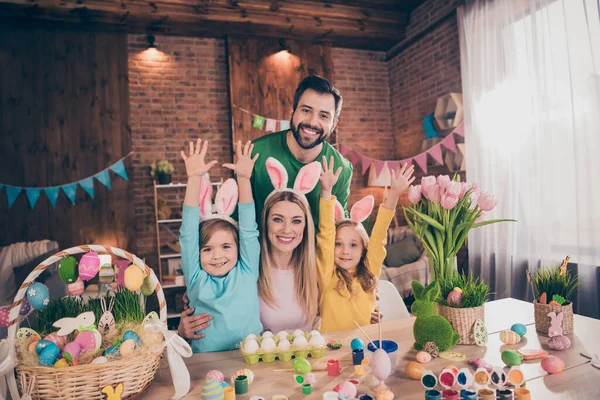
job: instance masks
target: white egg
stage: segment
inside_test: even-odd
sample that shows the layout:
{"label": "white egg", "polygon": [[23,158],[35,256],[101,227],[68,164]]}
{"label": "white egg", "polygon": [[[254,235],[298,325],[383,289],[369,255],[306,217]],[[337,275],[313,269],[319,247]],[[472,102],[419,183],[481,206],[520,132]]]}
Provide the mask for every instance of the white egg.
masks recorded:
{"label": "white egg", "polygon": [[250,338],[251,339],[246,339],[243,345],[243,352],[247,354],[252,354],[256,353],[259,348],[258,341],[257,343],[256,339]]}
{"label": "white egg", "polygon": [[313,330],[310,332],[310,336],[312,337],[317,336],[321,336],[321,333],[317,330]]}
{"label": "white egg", "polygon": [[323,347],[325,344],[325,339],[320,335],[312,335],[309,344],[315,347]]}
{"label": "white egg", "polygon": [[301,330],[297,329],[293,332],[293,336],[295,337],[299,336],[303,336],[304,334],[305,333]]}
{"label": "white egg", "polygon": [[308,342],[305,336],[301,335],[302,336],[296,336],[293,341],[294,346],[298,348],[298,349],[302,349],[306,347],[308,343]]}
{"label": "white egg", "polygon": [[281,339],[278,346],[278,350],[283,352],[288,351],[289,351],[291,345],[288,339],[286,338],[282,339]]}
{"label": "white egg", "polygon": [[255,334],[249,334],[245,339],[246,340],[253,339],[257,340],[255,339],[257,338]]}
{"label": "white egg", "polygon": [[271,352],[276,349],[276,345],[274,340],[270,337],[266,337],[268,338],[263,339],[261,346],[262,350],[263,350],[266,352]]}
{"label": "white egg", "polygon": [[262,335],[263,338],[273,337],[273,333],[269,331],[265,331]]}
{"label": "white egg", "polygon": [[287,331],[279,331],[276,336],[280,339],[279,340],[287,339],[288,335],[289,335]]}

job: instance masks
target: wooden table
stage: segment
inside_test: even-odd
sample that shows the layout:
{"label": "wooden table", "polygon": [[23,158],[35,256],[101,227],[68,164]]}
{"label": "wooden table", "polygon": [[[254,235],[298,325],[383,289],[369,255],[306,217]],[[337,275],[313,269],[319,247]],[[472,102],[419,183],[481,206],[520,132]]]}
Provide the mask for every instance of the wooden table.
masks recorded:
{"label": "wooden table", "polygon": [[[329,351],[319,360],[309,359],[315,368],[324,366],[328,358],[341,359],[342,371],[339,377],[328,377],[326,372],[316,372],[317,382],[313,387],[313,395],[302,395],[300,386],[293,381],[294,372],[273,372],[274,369],[291,368],[291,362],[259,363],[251,366],[247,365],[239,351],[197,354],[186,360],[192,381],[191,390],[185,399],[200,399],[201,387],[207,372],[214,369],[221,370],[227,378],[236,370],[249,367],[257,376],[248,394],[235,396],[239,400],[245,400],[255,395],[270,400],[274,394],[283,394],[292,399],[321,399],[323,392],[331,390],[335,385],[349,379],[356,379],[360,381],[358,392],[373,395],[378,381],[367,372],[363,377],[355,377],[351,359],[350,340],[364,336],[356,329],[327,334],[325,339],[335,339],[344,345],[341,350]],[[533,399],[600,399],[600,370],[592,367],[588,359],[581,356],[581,352],[600,352],[600,320],[575,315],[575,333],[571,335],[572,347],[564,352],[549,352],[558,355],[565,362],[566,368],[562,373],[550,376],[541,369],[539,361],[526,361],[522,366]],[[505,299],[486,303],[486,326],[490,335],[487,347],[467,346],[456,346],[451,350],[465,353],[467,358],[481,357],[494,366],[504,366],[500,358],[500,351],[509,348],[546,348],[546,336],[538,336],[535,330],[533,304],[513,299]],[[399,399],[424,399],[424,389],[419,381],[410,380],[403,371],[407,362],[415,359],[416,352],[412,348],[414,341],[412,330],[414,318],[399,320],[382,323],[383,337],[397,342],[399,347],[395,373],[385,381]],[[163,359],[154,381],[144,399],[169,399],[174,392],[168,367]],[[499,332],[518,322],[528,325],[528,331],[523,342],[508,347],[499,341]],[[451,362],[437,358],[424,366],[438,374],[444,365],[452,364],[460,368],[468,366],[466,362]],[[376,324],[363,328],[371,338],[376,339],[378,334]]]}

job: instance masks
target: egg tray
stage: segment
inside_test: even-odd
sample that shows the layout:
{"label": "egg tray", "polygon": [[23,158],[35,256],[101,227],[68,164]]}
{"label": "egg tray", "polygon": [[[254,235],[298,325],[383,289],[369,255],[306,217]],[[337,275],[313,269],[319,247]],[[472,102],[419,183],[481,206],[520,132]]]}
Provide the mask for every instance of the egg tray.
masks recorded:
{"label": "egg tray", "polygon": [[315,359],[322,358],[327,348],[325,347],[316,349],[296,350],[292,351],[280,352],[264,353],[246,354],[242,353],[247,364],[255,364],[261,361],[268,363],[275,361],[277,359],[284,362],[289,361],[294,357],[298,358],[299,357],[306,358],[310,357]]}

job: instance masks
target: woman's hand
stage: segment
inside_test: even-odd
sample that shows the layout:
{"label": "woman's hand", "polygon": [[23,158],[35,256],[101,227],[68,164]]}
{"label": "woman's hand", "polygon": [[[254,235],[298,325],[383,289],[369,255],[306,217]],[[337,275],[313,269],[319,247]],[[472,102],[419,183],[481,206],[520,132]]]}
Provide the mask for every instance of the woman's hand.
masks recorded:
{"label": "woman's hand", "polygon": [[188,177],[193,177],[195,176],[200,177],[210,170],[217,162],[216,160],[210,161],[208,164],[204,162],[207,151],[208,141],[204,141],[204,143],[201,147],[201,139],[198,137],[196,147],[191,140],[189,143],[189,156],[186,156],[185,152],[181,150],[181,156],[185,163],[186,171]]}
{"label": "woman's hand", "polygon": [[186,292],[183,296],[184,310],[181,314],[181,318],[177,333],[182,337],[191,340],[204,338],[204,334],[194,334],[208,327],[212,318],[206,313],[193,316],[194,309],[189,307],[189,300]]}

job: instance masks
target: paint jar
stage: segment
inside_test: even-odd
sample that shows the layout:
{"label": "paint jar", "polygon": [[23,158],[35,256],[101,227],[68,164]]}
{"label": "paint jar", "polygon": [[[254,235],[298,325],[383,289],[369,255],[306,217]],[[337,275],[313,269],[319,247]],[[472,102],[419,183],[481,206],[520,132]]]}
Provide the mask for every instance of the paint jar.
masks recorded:
{"label": "paint jar", "polygon": [[223,388],[224,400],[235,400],[235,392],[233,387],[229,386]]}
{"label": "paint jar", "polygon": [[325,400],[338,400],[339,396],[338,397],[338,392],[333,391],[329,391],[324,393],[323,394],[322,399]]}
{"label": "paint jar", "polygon": [[274,395],[271,400],[288,400],[288,397],[284,395]]}
{"label": "paint jar", "polygon": [[364,366],[362,365],[355,365],[355,373],[357,376],[361,376],[364,375]]}
{"label": "paint jar", "polygon": [[362,349],[356,349],[352,351],[352,355],[353,365],[361,365],[362,361],[364,358],[364,350]]}
{"label": "paint jar", "polygon": [[512,400],[513,398],[513,394],[512,390],[508,389],[498,389],[496,393],[497,399],[506,400]]}
{"label": "paint jar", "polygon": [[432,389],[431,390],[427,390],[425,393],[425,400],[440,400],[441,398],[441,394],[438,390]]}
{"label": "paint jar", "polygon": [[340,373],[340,364],[339,360],[335,359],[331,359],[327,361],[327,368],[328,376],[338,376]]}
{"label": "paint jar", "polygon": [[521,388],[516,388],[514,391],[515,398],[519,400],[530,400],[531,398],[530,391],[527,389],[523,387],[519,387]]}
{"label": "paint jar", "polygon": [[[393,341],[389,340],[382,340],[382,348],[388,355],[390,357],[392,370],[391,375],[395,374],[396,366],[396,359],[398,347],[397,343]],[[380,347],[379,340],[376,340],[368,344],[368,349],[373,353]],[[372,346],[375,345],[376,347]]]}
{"label": "paint jar", "polygon": [[460,391],[460,398],[462,398],[464,400],[476,400],[477,398],[477,392],[464,389]]}
{"label": "paint jar", "polygon": [[496,392],[490,389],[484,388],[478,391],[478,395],[481,400],[495,400],[496,398]]}
{"label": "paint jar", "polygon": [[302,385],[302,393],[306,395],[311,394],[312,392],[312,385],[307,383]]}
{"label": "paint jar", "polygon": [[442,393],[442,397],[446,400],[459,400],[459,392],[455,390],[451,389],[445,389]]}
{"label": "paint jar", "polygon": [[248,381],[248,377],[244,375],[240,375],[235,378],[234,384],[235,388],[235,393],[238,394],[244,394],[248,392],[248,385],[249,385]]}

